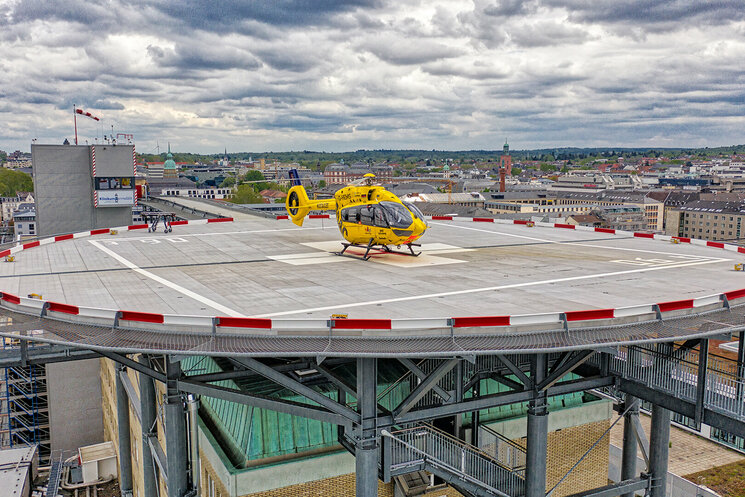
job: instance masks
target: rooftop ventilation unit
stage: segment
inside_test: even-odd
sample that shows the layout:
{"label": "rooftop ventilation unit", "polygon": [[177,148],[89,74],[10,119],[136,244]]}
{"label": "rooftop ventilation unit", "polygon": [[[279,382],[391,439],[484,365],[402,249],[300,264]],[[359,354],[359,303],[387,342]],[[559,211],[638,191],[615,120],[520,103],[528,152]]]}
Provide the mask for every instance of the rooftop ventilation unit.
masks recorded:
{"label": "rooftop ventilation unit", "polygon": [[82,447],[78,449],[80,461],[82,467],[83,483],[91,483],[102,479],[106,479],[117,476],[117,463],[116,452],[113,443],[109,441],[103,443]]}

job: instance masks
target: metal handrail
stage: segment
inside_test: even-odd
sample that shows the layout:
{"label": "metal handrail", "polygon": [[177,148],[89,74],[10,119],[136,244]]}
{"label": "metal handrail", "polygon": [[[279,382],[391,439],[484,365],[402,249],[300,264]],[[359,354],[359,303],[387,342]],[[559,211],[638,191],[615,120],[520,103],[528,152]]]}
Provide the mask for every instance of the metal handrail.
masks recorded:
{"label": "metal handrail", "polygon": [[[442,432],[429,425],[423,425],[418,427],[394,432],[382,431],[381,435],[389,438],[412,454],[422,458],[416,459],[410,458],[397,464],[393,463],[392,467],[400,466],[405,467],[412,464],[428,464],[432,467],[440,468],[462,480],[470,482],[502,497],[510,495],[492,485],[498,481],[486,482],[484,476],[491,476],[511,487],[518,487],[524,484],[524,478],[517,473],[505,467],[489,455],[477,448],[464,443],[460,440]],[[455,452],[451,456],[457,460],[457,465],[453,465],[453,461],[447,461],[408,442],[399,437],[413,434],[413,436],[423,435],[433,438],[435,445],[441,445],[445,446],[445,451],[433,450],[441,455],[448,455],[448,445]],[[468,472],[469,469],[484,470],[486,474],[475,475]],[[496,469],[496,473],[488,471],[490,466]],[[469,465],[468,453],[474,458]],[[511,490],[510,494],[517,495],[517,492]]]}
{"label": "metal handrail", "polygon": [[506,470],[512,470],[503,464],[491,455],[481,449],[466,442],[448,433],[443,431],[428,423],[422,423],[417,426],[398,430],[390,433],[393,435],[402,434],[410,432],[426,430],[445,439],[449,442],[459,446],[464,450],[476,453],[501,467]]}
{"label": "metal handrail", "polygon": [[[521,464],[510,464],[506,461],[500,460],[499,453],[499,448],[495,446],[495,454],[491,456],[499,461],[502,465],[512,470],[521,474],[525,471],[526,466],[527,452],[525,447],[506,437],[485,425],[478,425],[478,429],[490,436],[494,437],[498,443],[506,445],[511,454]],[[484,435],[480,433],[479,437],[480,445],[484,446],[489,445],[484,439]],[[480,450],[485,451],[484,447],[479,447]]]}
{"label": "metal handrail", "polygon": [[[644,383],[655,389],[668,391],[685,400],[695,403],[698,386],[698,350],[689,350],[681,353],[680,348],[676,352],[677,356],[662,353],[643,346],[630,346],[622,349],[618,356],[612,357],[610,361],[611,371],[623,377]],[[736,361],[719,356],[707,358],[714,364],[707,364],[707,370],[704,401],[705,406],[745,421],[745,378],[737,376],[738,366]]]}

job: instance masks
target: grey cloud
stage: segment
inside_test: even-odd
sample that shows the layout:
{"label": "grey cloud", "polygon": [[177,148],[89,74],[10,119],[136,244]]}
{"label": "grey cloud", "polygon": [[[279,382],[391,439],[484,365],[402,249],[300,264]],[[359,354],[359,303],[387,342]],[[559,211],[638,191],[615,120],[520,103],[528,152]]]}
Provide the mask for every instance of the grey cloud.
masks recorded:
{"label": "grey cloud", "polygon": [[435,76],[454,76],[461,77],[473,80],[483,80],[504,79],[509,75],[509,71],[505,68],[476,63],[467,65],[463,64],[457,64],[446,62],[439,62],[422,65],[422,71]]}
{"label": "grey cloud", "polygon": [[533,24],[529,24],[523,23],[516,26],[511,26],[508,30],[511,41],[518,46],[527,47],[553,46],[563,44],[579,44],[587,40],[589,36],[585,30],[579,27],[571,26],[561,23],[549,21],[543,21]]}
{"label": "grey cloud", "polygon": [[485,5],[482,10],[485,15],[495,17],[505,17],[524,16],[535,12],[537,8],[538,2],[527,0],[497,0],[499,1]]}
{"label": "grey cloud", "polygon": [[178,19],[186,26],[207,31],[235,31],[245,26],[244,21],[257,21],[268,24],[287,26],[322,25],[331,22],[331,17],[337,14],[353,11],[360,8],[373,8],[381,3],[377,0],[332,0],[320,2],[312,2],[305,0],[264,0],[249,2],[241,0],[222,0],[218,2],[211,0],[160,0],[146,3],[173,19]]}
{"label": "grey cloud", "polygon": [[126,107],[119,102],[101,99],[98,99],[91,104],[91,108],[92,107],[96,109],[115,110],[122,110]]}
{"label": "grey cloud", "polygon": [[257,69],[261,64],[251,53],[227,46],[215,46],[197,41],[192,43],[183,43],[176,45],[174,50],[164,48],[157,46],[148,46],[148,54],[158,66],[195,70],[213,70],[230,69],[236,67],[246,69]]}
{"label": "grey cloud", "polygon": [[679,22],[693,22],[718,25],[724,23],[745,19],[745,10],[741,0],[723,0],[709,1],[687,0],[635,0],[620,2],[613,0],[549,0],[547,3],[556,7],[564,7],[568,12],[571,20],[585,23],[632,24],[638,27],[653,26],[658,30],[662,24],[668,29],[673,29]]}
{"label": "grey cloud", "polygon": [[113,23],[114,17],[114,10],[110,2],[103,0],[67,0],[63,2],[51,2],[44,0],[24,0],[13,4],[6,12],[7,19],[13,23],[20,23],[38,20],[48,20],[62,21],[87,25],[98,25],[105,19]]}
{"label": "grey cloud", "polygon": [[391,37],[379,37],[361,44],[361,48],[370,52],[383,61],[397,65],[409,65],[420,64],[437,60],[456,57],[462,54],[462,50],[455,47],[450,47],[434,41],[423,39],[406,39]]}
{"label": "grey cloud", "polygon": [[307,71],[319,65],[319,57],[306,46],[300,47],[290,44],[280,47],[273,43],[272,45],[254,50],[255,55],[269,66],[275,69],[300,73]]}

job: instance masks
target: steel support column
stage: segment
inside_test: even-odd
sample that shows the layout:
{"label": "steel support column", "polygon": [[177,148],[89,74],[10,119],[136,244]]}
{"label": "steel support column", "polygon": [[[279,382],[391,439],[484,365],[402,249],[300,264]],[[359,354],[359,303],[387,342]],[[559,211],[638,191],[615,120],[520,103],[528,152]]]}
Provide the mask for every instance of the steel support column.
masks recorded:
{"label": "steel support column", "polygon": [[[639,414],[639,400],[628,394],[625,397],[625,407],[627,410],[624,416],[623,444],[622,451],[621,481],[630,480],[634,479],[638,476],[637,467],[638,447],[635,429]],[[633,492],[621,495],[621,497],[634,497]]]}
{"label": "steel support column", "polygon": [[744,392],[743,383],[745,380],[745,331],[740,331],[738,339],[738,348],[736,370],[736,377],[737,381],[736,386],[736,401],[738,406],[742,406],[744,400]]}
{"label": "steel support column", "polygon": [[[463,386],[464,366],[461,358],[455,368],[455,379],[454,400],[455,403],[459,403],[463,401],[464,390]],[[454,423],[454,436],[460,439],[463,439],[463,415],[456,413]]]}
{"label": "steel support column", "polygon": [[358,497],[374,497],[378,495],[378,458],[379,436],[376,425],[377,407],[377,360],[373,358],[357,358],[357,389],[358,409],[360,417],[360,424],[355,427],[356,495]]}
{"label": "steel support column", "polygon": [[[471,445],[479,448],[479,435],[480,413],[480,409],[475,409],[477,410],[472,411],[471,420]],[[480,386],[481,382],[479,381],[474,384],[472,391],[472,398],[477,400],[480,396]]]}
{"label": "steel support column", "polygon": [[699,341],[699,350],[697,382],[696,403],[694,420],[697,431],[701,429],[707,385],[707,380],[709,345],[709,340],[704,338]]}
{"label": "steel support column", "polygon": [[650,472],[652,480],[650,497],[665,497],[666,493],[666,489],[668,466],[668,455],[671,415],[670,411],[656,404],[652,404],[652,412],[650,442]]}
{"label": "steel support column", "polygon": [[178,389],[178,379],[181,373],[180,363],[172,361],[170,356],[166,356],[166,374],[167,380],[166,384],[165,423],[167,470],[168,476],[168,497],[183,497],[188,489],[188,479],[187,466],[189,458],[187,450],[185,412],[181,394]]}
{"label": "steel support column", "polygon": [[[544,497],[546,492],[547,446],[548,422],[547,400],[546,390],[539,392],[534,388],[534,394],[529,403],[527,418],[526,473],[525,471],[526,488],[525,497]],[[538,385],[545,379],[547,371],[547,354],[536,354],[531,357],[531,385]]]}
{"label": "steel support column", "polygon": [[[156,420],[156,405],[154,384],[152,378],[140,371],[139,375],[141,416],[142,446],[141,446],[143,469],[144,497],[158,497],[157,481],[155,470],[155,464],[148,440]],[[139,362],[149,369],[150,365],[146,355],[140,355]]]}
{"label": "steel support column", "polygon": [[116,370],[115,377],[116,382],[117,410],[118,439],[119,445],[119,464],[120,486],[122,497],[131,497],[133,492],[132,475],[131,443],[130,434],[129,399],[119,372],[125,368],[117,364],[115,366]]}

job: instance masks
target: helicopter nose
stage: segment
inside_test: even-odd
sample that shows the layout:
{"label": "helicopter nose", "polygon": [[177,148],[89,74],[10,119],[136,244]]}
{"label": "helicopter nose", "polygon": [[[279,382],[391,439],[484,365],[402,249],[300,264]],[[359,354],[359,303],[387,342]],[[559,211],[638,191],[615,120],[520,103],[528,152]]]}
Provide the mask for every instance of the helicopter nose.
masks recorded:
{"label": "helicopter nose", "polygon": [[415,225],[415,232],[417,236],[418,237],[422,235],[425,231],[427,227],[426,223],[422,220],[417,219]]}

